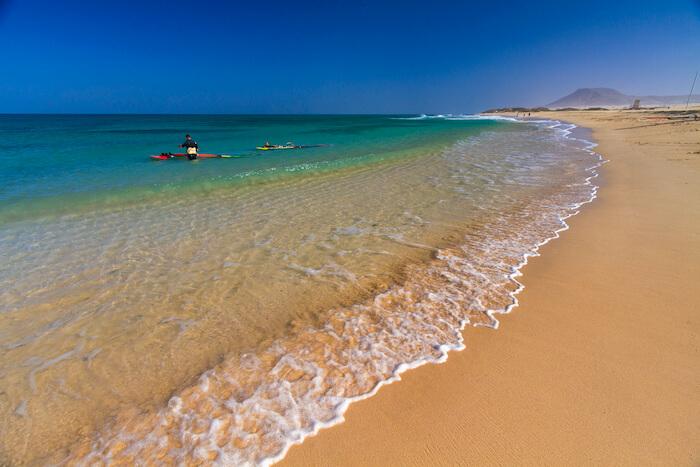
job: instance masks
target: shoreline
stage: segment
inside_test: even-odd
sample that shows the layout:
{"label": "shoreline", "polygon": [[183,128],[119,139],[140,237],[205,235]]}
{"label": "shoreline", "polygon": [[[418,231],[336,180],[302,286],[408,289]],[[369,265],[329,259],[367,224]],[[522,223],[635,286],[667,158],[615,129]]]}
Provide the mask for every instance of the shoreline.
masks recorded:
{"label": "shoreline", "polygon": [[[384,386],[389,386],[401,381],[407,372],[427,366],[441,365],[448,362],[451,354],[461,352],[466,349],[464,332],[469,328],[484,327],[490,329],[497,330],[502,322],[494,315],[508,315],[520,306],[518,297],[525,289],[525,285],[517,279],[523,276],[522,270],[529,264],[531,258],[541,257],[540,249],[553,241],[562,238],[560,234],[571,228],[567,221],[580,214],[583,207],[595,201],[600,186],[591,182],[600,176],[599,169],[608,161],[600,154],[593,150],[598,144],[587,139],[572,137],[571,138],[587,143],[585,151],[598,157],[598,162],[585,170],[593,175],[586,177],[583,184],[592,187],[590,198],[571,206],[568,214],[559,218],[560,228],[553,231],[551,236],[544,239],[522,255],[522,260],[514,267],[508,276],[508,280],[516,284],[516,289],[508,294],[512,302],[502,309],[492,309],[487,312],[488,317],[492,320],[492,324],[472,323],[465,319],[460,325],[460,339],[458,345],[440,345],[441,356],[437,359],[425,358],[415,361],[401,364],[395,370],[391,377],[378,383],[371,391],[351,398],[343,402],[337,410],[336,417],[327,422],[317,424],[312,432],[304,434],[300,440],[291,443],[279,454],[270,458],[266,458],[262,464],[266,466],[285,462],[288,454],[294,447],[301,446],[311,438],[317,436],[323,431],[345,423],[345,414],[354,403],[375,397]],[[549,121],[558,125],[572,125],[564,131],[565,137],[569,138],[576,129],[588,130],[563,120],[553,119]]]}
{"label": "shoreline", "polygon": [[[446,250],[431,262],[438,269],[442,266],[447,267],[449,261],[453,260],[457,263],[446,272],[453,277],[462,277],[462,289],[472,275],[481,276],[495,288],[503,288],[507,295],[501,303],[495,298],[494,306],[501,313],[507,312],[512,308],[514,301],[513,296],[523,289],[515,278],[519,276],[518,270],[525,264],[530,256],[535,256],[538,248],[552,239],[557,237],[559,232],[567,228],[564,220],[577,212],[578,208],[594,199],[595,187],[590,181],[595,175],[594,171],[600,165],[600,156],[586,147],[581,147],[581,143],[587,141],[576,138],[568,138],[574,125],[552,121],[548,121],[552,128],[556,127],[559,135],[567,139],[574,139],[578,141],[569,149],[576,153],[575,159],[577,163],[576,170],[571,172],[571,178],[567,179],[569,184],[554,189],[549,195],[543,195],[540,201],[531,205],[527,203],[522,212],[529,212],[528,219],[534,213],[526,209],[531,206],[536,214],[541,211],[541,218],[537,215],[533,216],[532,229],[524,230],[530,234],[519,233],[510,229],[505,230],[500,241],[508,243],[513,241],[522,248],[514,248],[512,252],[506,252],[503,260],[492,264],[485,258],[482,274],[478,273],[479,263],[471,267],[471,259],[469,269],[477,268],[474,274],[460,268],[461,253]],[[398,373],[431,362],[436,362],[444,360],[447,349],[463,349],[460,329],[472,318],[486,326],[497,327],[497,321],[494,316],[495,312],[489,312],[485,305],[483,311],[474,306],[474,316],[461,314],[455,304],[465,298],[461,292],[456,292],[449,300],[456,306],[454,310],[441,306],[436,326],[425,335],[425,345],[415,348],[406,349],[406,357],[422,357],[417,359],[409,358],[405,361],[401,355],[396,356],[400,361],[392,361],[390,356],[386,369],[390,373],[370,373],[368,380],[381,377],[380,384],[369,386],[363,392],[353,396],[347,394],[341,395],[324,395],[317,401],[317,405],[305,410],[311,415],[312,425],[303,424],[291,429],[285,425],[280,428],[287,432],[281,442],[290,442],[278,453],[259,459],[264,465],[282,458],[288,447],[309,435],[317,432],[320,428],[330,426],[342,421],[342,414],[351,402],[367,398],[375,393],[381,386],[398,378]],[[390,323],[397,318],[403,323],[408,319],[399,312],[394,317],[391,304],[393,300],[407,304],[414,303],[413,288],[417,286],[423,291],[417,300],[425,300],[429,307],[432,293],[427,293],[424,286],[438,286],[429,276],[435,272],[435,278],[442,277],[431,267],[426,269],[418,267],[412,269],[414,283],[409,281],[401,287],[393,287],[369,304],[366,308],[368,316],[375,312],[384,317],[377,322],[377,330],[373,322],[365,322],[361,312],[356,314],[356,310],[346,310],[345,317],[350,320],[339,319],[346,325],[350,324],[350,328],[359,327],[368,331],[367,335],[354,337],[354,331],[340,332],[348,338],[360,340],[376,333],[377,347],[393,344],[383,340],[384,325],[379,323],[385,320]],[[194,416],[201,415],[202,419],[210,419],[210,408],[205,407],[197,401],[210,398],[209,394],[218,394],[219,390],[229,391],[227,388],[220,388],[219,381],[228,378],[231,365],[238,366],[235,362],[225,363],[202,376],[197,386],[182,393],[182,397],[172,397],[168,405],[174,412],[159,412],[158,417],[173,421],[173,426],[166,429],[173,433],[191,429],[188,419],[184,421],[185,425],[181,426],[177,414],[181,413],[181,407],[192,409]],[[149,430],[150,422],[142,422],[138,433],[122,432],[109,433],[100,439],[107,444],[94,447],[90,454],[92,456],[111,455],[112,451],[118,456],[122,456],[122,450],[127,455],[135,455],[134,451],[125,447],[125,442],[130,444],[132,440],[144,437],[143,429]],[[274,363],[279,356],[277,347],[273,347],[260,356],[262,361],[273,361],[275,367],[270,374],[278,374],[276,368],[280,367],[288,386],[280,387],[279,391],[293,392],[295,387],[306,384],[304,378],[300,378],[297,371],[290,373],[282,365],[291,364],[290,369],[298,365],[294,360],[294,353],[291,349],[282,356],[282,364]],[[313,330],[308,330],[297,336],[300,341],[310,341],[301,348],[314,349],[319,346],[318,342],[328,340],[324,337],[318,338]],[[278,377],[273,381],[263,381],[259,387],[266,388],[256,392],[266,394],[278,391]],[[235,459],[243,459],[238,454],[225,452],[220,453],[213,448],[212,453],[223,456],[218,460],[224,463],[238,463]],[[326,405],[325,400],[329,397],[335,399],[328,401],[330,409],[338,415],[328,418],[322,415]],[[75,449],[78,457],[88,454],[89,445],[83,444]],[[432,333],[439,330],[442,336],[439,341],[445,343],[439,349],[434,345],[435,341]],[[434,290],[440,293],[447,292],[455,287],[448,283],[453,279],[448,279],[446,284]],[[313,366],[316,356],[305,353],[302,361]],[[399,327],[394,334],[388,328],[386,335],[411,333],[409,329]],[[493,222],[494,226],[513,225],[500,217]],[[422,342],[421,327],[419,322],[418,327],[412,338]],[[261,412],[265,411],[266,401],[262,400],[253,405],[262,407]],[[476,242],[479,246],[474,253],[478,254],[485,242]],[[493,297],[476,295],[480,304],[484,298],[489,299]],[[344,354],[337,354],[338,359],[348,358]],[[519,210],[514,208],[513,216],[517,218]],[[287,348],[296,348],[293,342],[290,342],[291,347],[281,346]],[[267,430],[269,422],[261,423]],[[495,233],[501,232],[501,227],[496,227]],[[483,313],[485,319],[479,319],[479,313]],[[251,404],[246,404],[241,410],[246,410]],[[446,325],[445,329],[439,329],[441,323]],[[468,248],[468,242],[459,248]],[[327,348],[331,353],[336,352],[333,348]],[[376,304],[376,309],[372,309],[372,303]],[[211,426],[216,429],[216,421]],[[518,145],[515,149],[527,146]],[[339,394],[344,393],[341,386]],[[559,148],[559,142],[553,146]],[[321,415],[315,415],[320,409]],[[384,304],[388,309],[381,309]],[[454,321],[461,316],[461,321]],[[317,377],[313,380],[326,379]],[[356,390],[351,385],[349,390]],[[475,297],[469,294],[470,300]],[[445,278],[438,283],[444,283]],[[292,423],[298,423],[293,418]],[[300,415],[306,417],[305,412]],[[590,146],[590,142],[584,146]],[[318,365],[320,369],[324,365]],[[322,370],[321,375],[326,374]],[[217,443],[221,442],[217,437]],[[444,266],[440,261],[445,262]]]}
{"label": "shoreline", "polygon": [[[600,329],[588,324],[590,338],[604,347],[612,340],[636,340],[627,327],[606,325],[606,313],[613,313],[614,295],[625,295],[625,309],[634,309],[638,301],[653,319],[659,302],[653,286],[626,297],[629,287],[636,291],[633,275],[645,276],[641,269],[623,273],[631,283],[606,284],[604,276],[628,265],[607,264],[605,269],[595,266],[596,254],[626,258],[626,254],[610,254],[615,245],[600,247],[607,235],[595,227],[600,220],[618,220],[616,199],[624,189],[643,190],[620,168],[637,171],[626,135],[613,134],[637,119],[638,115],[618,111],[590,112],[550,112],[544,117],[567,121],[593,130],[593,136],[600,145],[595,151],[616,165],[601,172],[607,182],[604,197],[567,221],[573,230],[563,232],[564,240],[540,246],[547,253],[538,260],[522,266],[527,273],[522,281],[527,287],[518,296],[520,307],[505,319],[504,327],[497,332],[471,327],[462,332],[467,349],[453,354],[445,365],[425,365],[401,376],[401,384],[391,385],[367,400],[352,405],[345,414],[345,422],[291,448],[282,465],[362,464],[493,463],[579,463],[592,462],[621,463],[650,462],[650,453],[656,455],[656,462],[697,463],[700,432],[683,406],[665,407],[670,424],[681,421],[687,438],[657,435],[674,455],[664,455],[653,442],[640,435],[642,427],[628,427],[623,421],[636,417],[647,421],[647,411],[633,411],[619,393],[593,391],[590,395],[579,394],[586,386],[576,373],[576,368],[595,369],[607,358],[591,342],[582,342],[573,325],[561,324],[561,313],[575,322],[588,313],[601,320]],[[618,363],[612,375],[588,375],[603,388],[624,386],[635,398],[644,398],[613,376],[638,371],[634,354]],[[665,371],[699,367],[692,350],[697,351],[698,324],[691,322],[689,342],[683,341],[681,365],[666,360]],[[669,294],[686,303],[683,319],[692,319],[693,298],[682,294],[692,289],[662,276],[664,287],[674,289]],[[627,254],[632,250],[628,236],[643,233],[619,224],[608,237],[622,238],[617,247]],[[667,146],[644,141],[646,130],[640,128],[638,141],[664,166],[656,151]],[[579,268],[590,270],[595,287],[583,287],[575,281]],[[630,432],[625,444],[615,446],[605,434]],[[678,257],[697,269],[700,263],[691,250]],[[698,243],[689,232],[682,229],[673,232],[692,246]],[[682,387],[700,383],[692,371],[682,379]],[[700,410],[700,397],[688,394],[687,406]],[[697,178],[700,158],[690,158],[686,161]],[[619,417],[603,416],[595,409],[605,405]],[[528,360],[536,347],[546,361]],[[592,258],[582,246],[591,244],[594,235],[596,242]],[[666,172],[656,174],[677,177],[677,168],[671,165]],[[658,331],[664,338],[673,337],[673,328]],[[668,253],[665,243],[650,253]],[[577,396],[590,403],[578,408]],[[585,302],[597,302],[598,309],[587,308]],[[652,380],[646,383],[664,386],[665,381]],[[535,413],[531,408],[534,401],[541,411]],[[552,392],[561,405],[551,403]],[[502,354],[509,354],[511,360],[504,362]],[[662,353],[672,352],[668,347],[658,350]],[[458,379],[464,382],[458,387],[452,383]],[[642,342],[647,350],[653,342]],[[645,431],[656,433],[651,425]],[[697,228],[698,221],[688,223]],[[524,416],[513,421],[515,414]],[[591,289],[602,293],[589,294]]]}

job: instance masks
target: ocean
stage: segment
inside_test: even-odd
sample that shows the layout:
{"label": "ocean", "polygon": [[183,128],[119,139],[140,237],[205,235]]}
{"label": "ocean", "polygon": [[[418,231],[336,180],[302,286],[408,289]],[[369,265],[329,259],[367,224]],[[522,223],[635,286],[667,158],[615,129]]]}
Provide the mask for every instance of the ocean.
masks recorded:
{"label": "ocean", "polygon": [[[0,463],[193,462],[245,465],[268,464],[283,457],[289,447],[322,428],[339,422],[349,403],[372,394],[403,371],[425,363],[444,361],[448,351],[463,348],[461,329],[468,325],[498,326],[497,314],[507,312],[516,304],[518,270],[540,246],[566,227],[564,220],[596,196],[593,180],[600,158],[572,125],[551,121],[522,121],[472,116],[1,115],[0,190]],[[203,152],[232,155],[222,159],[152,161],[148,155],[177,151],[185,133],[193,134]],[[266,141],[313,146],[303,149],[264,152],[254,149]]]}

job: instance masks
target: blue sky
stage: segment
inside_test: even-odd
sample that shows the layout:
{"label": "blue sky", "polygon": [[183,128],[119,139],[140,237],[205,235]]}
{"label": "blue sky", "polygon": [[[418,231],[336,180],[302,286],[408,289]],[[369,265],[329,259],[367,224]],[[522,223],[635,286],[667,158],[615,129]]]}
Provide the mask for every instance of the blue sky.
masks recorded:
{"label": "blue sky", "polygon": [[694,72],[700,68],[700,0],[459,2],[455,1],[227,1],[0,0],[0,51],[4,59],[0,81],[0,112],[271,113],[408,113],[472,112],[495,106],[545,104],[580,87],[607,86],[629,94],[687,94]]}

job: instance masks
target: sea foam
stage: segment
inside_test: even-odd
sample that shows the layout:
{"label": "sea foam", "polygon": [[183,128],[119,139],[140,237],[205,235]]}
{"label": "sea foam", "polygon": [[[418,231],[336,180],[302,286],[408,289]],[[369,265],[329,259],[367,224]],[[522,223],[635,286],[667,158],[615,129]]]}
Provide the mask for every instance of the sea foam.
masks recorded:
{"label": "sea foam", "polygon": [[[430,262],[408,265],[402,282],[359,304],[325,311],[318,326],[304,326],[258,352],[231,357],[200,376],[198,382],[173,396],[165,408],[145,413],[124,412],[91,439],[75,446],[65,463],[86,465],[103,462],[150,463],[177,463],[200,462],[227,465],[268,465],[282,458],[290,447],[322,429],[341,422],[349,404],[372,395],[383,385],[400,379],[400,373],[423,364],[445,362],[449,351],[465,348],[461,330],[467,325],[499,327],[498,315],[510,312],[517,304],[517,294],[524,288],[517,278],[530,257],[537,256],[539,248],[568,228],[565,220],[579,212],[580,207],[596,198],[597,188],[593,181],[603,160],[593,152],[594,144],[572,137],[574,126],[558,122],[545,122],[556,137],[579,143],[578,149],[589,156],[590,163],[574,179],[533,199],[525,199],[466,234],[457,246],[438,249]],[[342,274],[333,264],[316,269],[294,263],[288,266],[306,275]],[[470,140],[446,149],[460,156],[469,152]],[[340,235],[361,233],[354,227],[337,231]],[[523,173],[513,183],[527,183],[527,174]],[[468,181],[471,173],[454,174]]]}

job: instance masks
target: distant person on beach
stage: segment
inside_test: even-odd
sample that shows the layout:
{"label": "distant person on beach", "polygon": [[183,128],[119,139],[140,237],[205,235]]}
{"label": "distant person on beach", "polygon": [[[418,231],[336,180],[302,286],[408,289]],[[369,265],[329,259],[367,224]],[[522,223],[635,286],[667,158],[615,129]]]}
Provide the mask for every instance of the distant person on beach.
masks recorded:
{"label": "distant person on beach", "polygon": [[194,160],[197,159],[198,145],[196,141],[192,139],[192,138],[188,133],[185,137],[185,141],[179,146],[186,149],[187,158],[190,160]]}

